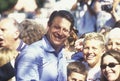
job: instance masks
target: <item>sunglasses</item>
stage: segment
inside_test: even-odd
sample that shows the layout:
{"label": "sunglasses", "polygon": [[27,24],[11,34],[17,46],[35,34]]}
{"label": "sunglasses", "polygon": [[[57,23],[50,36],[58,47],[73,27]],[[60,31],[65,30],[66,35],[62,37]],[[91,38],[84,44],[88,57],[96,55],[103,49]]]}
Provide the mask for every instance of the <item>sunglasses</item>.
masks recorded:
{"label": "sunglasses", "polygon": [[104,64],[100,66],[102,68],[100,69],[104,69],[108,66],[111,68],[113,68],[117,65],[120,65],[120,63],[110,63],[108,64],[109,65]]}

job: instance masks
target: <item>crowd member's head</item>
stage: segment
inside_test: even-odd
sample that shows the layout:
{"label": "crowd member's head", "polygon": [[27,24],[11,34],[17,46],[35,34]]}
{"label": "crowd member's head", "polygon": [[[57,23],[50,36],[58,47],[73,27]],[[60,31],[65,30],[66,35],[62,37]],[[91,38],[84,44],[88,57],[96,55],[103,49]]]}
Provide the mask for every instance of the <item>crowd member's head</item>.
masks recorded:
{"label": "crowd member's head", "polygon": [[84,33],[83,35],[81,35],[79,39],[75,41],[75,47],[78,52],[81,52],[83,49],[83,42],[85,35]]}
{"label": "crowd member's head", "polygon": [[72,29],[74,30],[71,30],[70,35],[66,41],[65,41],[64,54],[67,59],[71,59],[72,55],[77,51],[75,48],[75,42],[78,38],[77,34],[77,30],[76,29]]}
{"label": "crowd member's head", "polygon": [[103,79],[100,81],[120,81],[120,52],[114,50],[110,50],[106,52],[105,52],[102,57],[101,60],[101,67],[102,75],[101,79]]}
{"label": "crowd member's head", "polygon": [[49,20],[48,21],[48,26],[47,37],[51,44],[52,44],[53,48],[57,49],[61,47],[67,39],[68,38],[70,33],[73,28],[74,24],[74,19],[71,13],[67,11],[61,10],[59,11],[54,11],[51,15]]}
{"label": "crowd member's head", "polygon": [[21,27],[20,39],[22,39],[26,44],[30,44],[39,40],[40,40],[45,33],[45,31],[44,27],[40,24],[39,24],[36,22],[32,20],[25,20],[20,23]]}
{"label": "crowd member's head", "polygon": [[111,27],[103,26],[99,31],[99,33],[103,34],[105,37],[106,39],[106,37],[112,28]]}
{"label": "crowd member's head", "polygon": [[105,40],[104,42],[104,36],[102,34],[93,32],[91,33],[86,34],[83,42],[83,48],[84,58],[85,60],[91,68],[95,67],[96,66],[100,66],[101,57],[105,51],[105,42],[104,44]]}
{"label": "crowd member's head", "polygon": [[67,50],[74,51],[75,51],[75,42],[78,38],[77,34],[77,30],[75,29],[73,29],[70,33],[70,35],[67,40],[65,44],[65,46],[69,49]]}
{"label": "crowd member's head", "polygon": [[85,66],[82,62],[72,62],[68,64],[67,69],[67,81],[85,81],[86,79],[87,74],[87,70]]}
{"label": "crowd member's head", "polygon": [[13,19],[9,18],[5,18],[5,19],[0,20],[0,47],[8,47],[6,48],[16,49],[19,45],[20,40],[19,37],[20,32],[19,31],[20,25]]}
{"label": "crowd member's head", "polygon": [[[28,46],[19,38],[19,37],[21,30],[20,32],[21,27],[19,23],[15,20],[11,18],[3,18],[5,19],[1,19],[0,22],[0,48],[9,48],[9,49],[18,51],[19,53]],[[12,78],[15,74],[14,67],[14,63],[16,62],[14,62],[16,58],[14,58],[14,59],[10,61],[7,63],[7,60],[5,65],[4,63],[4,65],[0,67],[0,69],[4,69],[5,70],[0,70],[0,73],[3,75],[0,75],[1,79],[0,77],[0,81],[8,81],[8,79]],[[6,53],[6,58],[5,56],[6,59],[7,57],[7,55]],[[14,53],[10,53],[13,54],[14,56]],[[5,52],[8,53],[7,51]]]}
{"label": "crowd member's head", "polygon": [[106,39],[106,44],[107,50],[116,50],[120,51],[120,28],[113,28],[108,34],[107,38]]}

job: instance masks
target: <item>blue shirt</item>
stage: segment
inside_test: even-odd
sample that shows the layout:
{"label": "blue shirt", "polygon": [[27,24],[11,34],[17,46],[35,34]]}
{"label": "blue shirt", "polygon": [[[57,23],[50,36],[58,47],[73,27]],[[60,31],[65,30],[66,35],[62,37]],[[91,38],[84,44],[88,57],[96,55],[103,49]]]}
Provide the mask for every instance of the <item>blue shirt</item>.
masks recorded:
{"label": "blue shirt", "polygon": [[77,52],[71,56],[71,59],[77,61],[83,61],[84,59],[83,52]]}
{"label": "blue shirt", "polygon": [[29,46],[23,51],[21,53],[16,60],[16,81],[66,81],[67,75],[66,65],[67,65],[66,59],[63,56],[62,49],[58,52],[56,52],[54,48],[51,45],[45,36],[40,41],[36,42]]}
{"label": "blue shirt", "polygon": [[84,34],[86,33],[93,32],[97,29],[95,28],[96,24],[96,19],[95,15],[91,15],[88,9],[83,16],[81,18],[77,19],[76,24],[77,24],[76,28],[78,31],[78,35],[79,37]]}

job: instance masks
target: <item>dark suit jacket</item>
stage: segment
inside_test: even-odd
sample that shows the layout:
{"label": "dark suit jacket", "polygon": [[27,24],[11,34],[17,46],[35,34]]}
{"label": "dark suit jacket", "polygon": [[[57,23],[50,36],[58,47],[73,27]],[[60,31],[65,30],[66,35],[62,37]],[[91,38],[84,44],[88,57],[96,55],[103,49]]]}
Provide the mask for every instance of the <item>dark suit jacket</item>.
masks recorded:
{"label": "dark suit jacket", "polygon": [[8,63],[0,67],[0,81],[6,81],[13,77],[15,74],[14,68],[12,66],[10,62],[8,62]]}
{"label": "dark suit jacket", "polygon": [[[4,65],[1,67],[0,68],[0,81],[7,81],[13,77],[14,75],[15,77],[15,70],[12,66],[10,62],[8,62],[8,63]],[[24,50],[27,45],[21,40],[20,44],[17,49],[17,51],[22,52],[20,51]]]}

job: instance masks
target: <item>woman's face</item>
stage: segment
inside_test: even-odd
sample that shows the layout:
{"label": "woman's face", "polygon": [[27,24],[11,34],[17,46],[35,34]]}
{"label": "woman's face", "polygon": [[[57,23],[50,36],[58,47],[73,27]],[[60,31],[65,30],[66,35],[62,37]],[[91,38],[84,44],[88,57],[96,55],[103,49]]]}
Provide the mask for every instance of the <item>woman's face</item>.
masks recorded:
{"label": "woman's face", "polygon": [[103,74],[108,80],[109,81],[113,81],[117,80],[120,76],[120,64],[116,59],[109,55],[108,55],[103,58],[103,62],[101,68]]}

